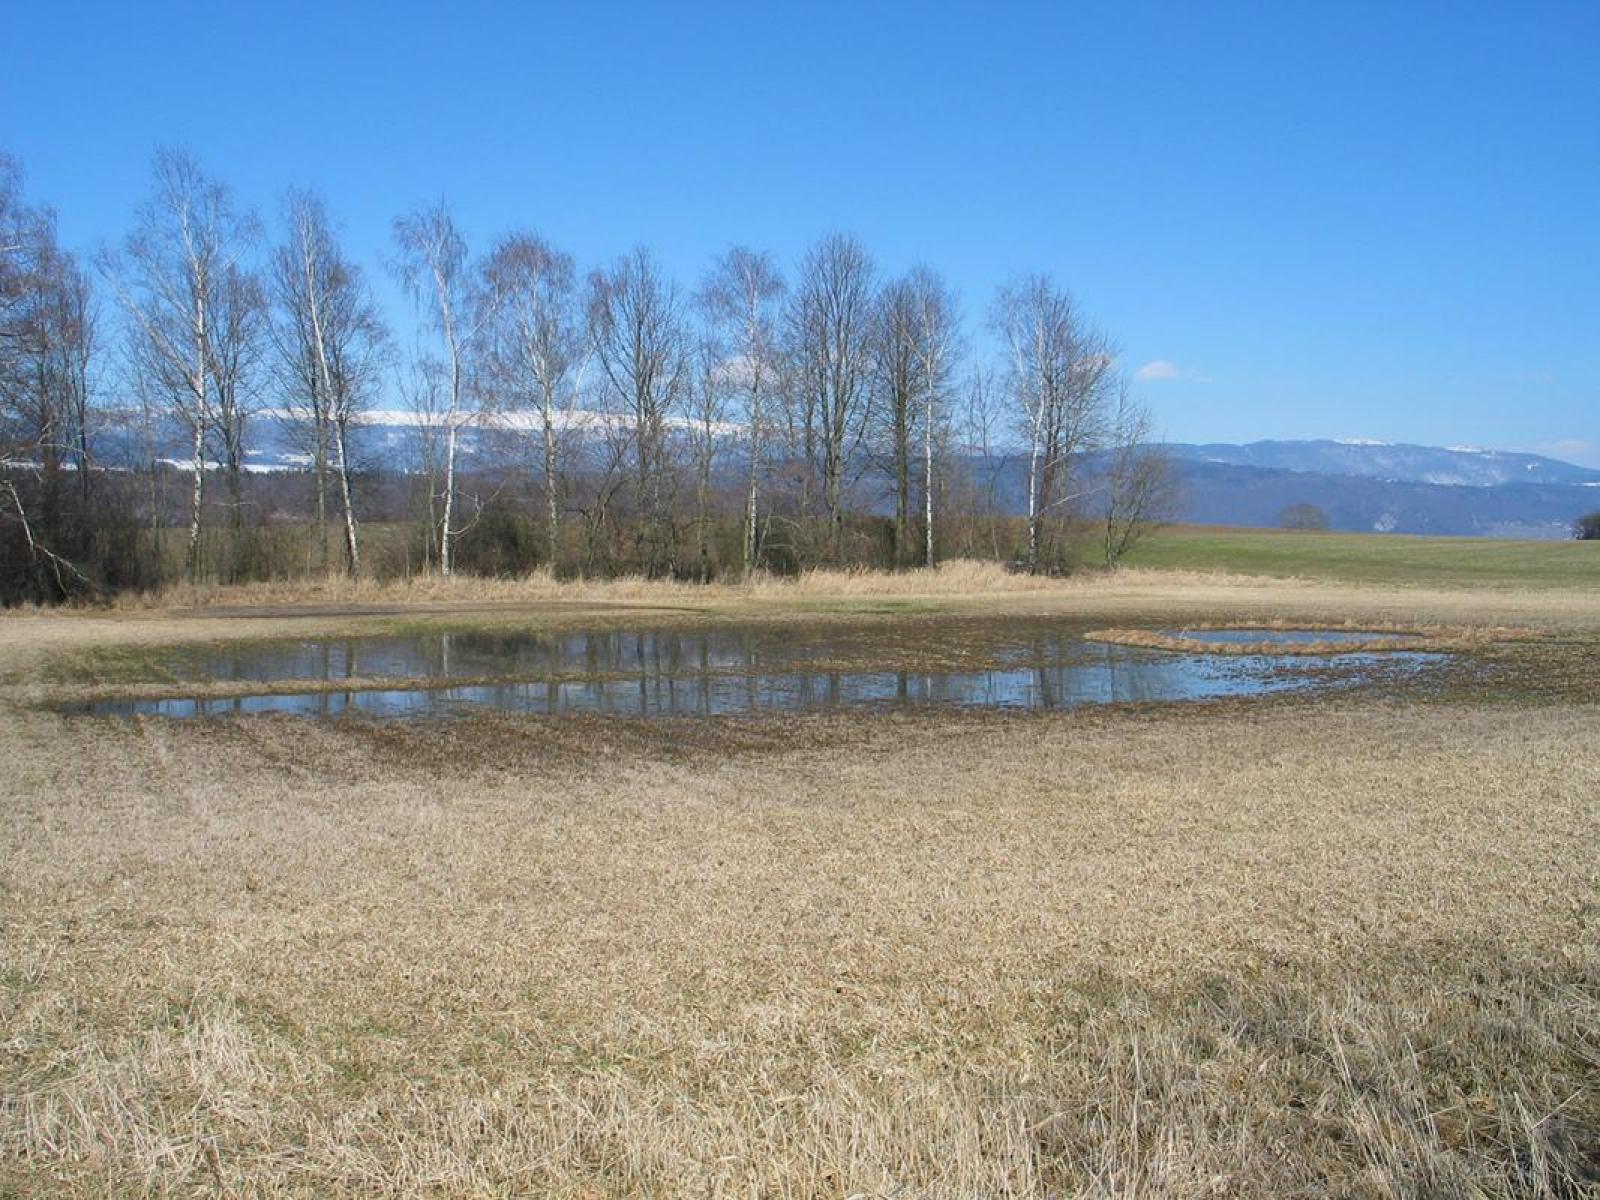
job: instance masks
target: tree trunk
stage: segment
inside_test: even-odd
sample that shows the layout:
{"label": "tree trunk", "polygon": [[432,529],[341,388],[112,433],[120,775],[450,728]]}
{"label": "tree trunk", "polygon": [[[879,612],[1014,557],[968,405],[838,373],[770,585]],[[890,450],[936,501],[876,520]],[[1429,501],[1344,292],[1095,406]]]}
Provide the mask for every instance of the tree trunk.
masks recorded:
{"label": "tree trunk", "polygon": [[753,401],[750,440],[750,454],[743,542],[743,565],[746,576],[755,569],[757,540],[758,473],[755,406]]}
{"label": "tree trunk", "polygon": [[543,424],[544,484],[546,507],[548,560],[551,571],[555,571],[559,549],[560,529],[556,473],[556,449],[553,422],[553,398],[547,387],[544,391]]}
{"label": "tree trunk", "polygon": [[1030,574],[1036,573],[1038,564],[1039,526],[1038,484],[1040,448],[1036,434],[1030,441],[1029,475],[1028,479],[1027,548],[1027,569]]}
{"label": "tree trunk", "polygon": [[933,423],[933,393],[930,387],[926,397],[926,410],[924,416],[924,476],[925,566],[930,569],[935,566],[932,433]]}
{"label": "tree trunk", "polygon": [[839,565],[842,555],[842,514],[840,509],[841,477],[842,470],[837,453],[830,452],[826,484],[826,502],[830,528],[829,532],[831,557],[834,564]]}
{"label": "tree trunk", "polygon": [[360,565],[358,528],[354,512],[347,451],[346,432],[344,422],[336,423],[334,432],[336,441],[337,469],[344,520],[345,543],[348,574],[353,577],[358,574]]}
{"label": "tree trunk", "polygon": [[320,404],[315,404],[313,410],[314,434],[314,462],[315,520],[318,542],[317,551],[319,568],[325,575],[329,566],[327,501],[328,464],[327,441],[327,421]]}
{"label": "tree trunk", "polygon": [[225,469],[227,480],[229,504],[229,525],[228,548],[226,557],[225,578],[227,582],[238,582],[245,575],[246,555],[241,549],[241,544],[244,540],[244,522],[242,488],[241,452],[238,442],[231,430],[226,432]]}
{"label": "tree trunk", "polygon": [[237,447],[230,437],[229,460],[226,466],[230,508],[230,524],[235,532],[241,530],[244,523],[242,489],[242,468],[239,460]]}
{"label": "tree trunk", "polygon": [[457,430],[453,412],[446,436],[445,488],[444,492],[442,522],[440,528],[440,558],[442,575],[447,578],[452,574],[453,543],[454,533],[452,529]]}
{"label": "tree trunk", "polygon": [[192,585],[198,582],[199,549],[202,514],[204,479],[204,423],[197,419],[194,424],[192,471],[193,475],[191,497],[189,537],[186,559],[186,573],[188,582]]}
{"label": "tree trunk", "polygon": [[696,518],[697,528],[696,532],[699,556],[698,568],[701,582],[709,582],[711,572],[708,540],[706,532],[711,462],[711,430],[709,421],[705,430],[707,445],[697,473]]}
{"label": "tree trunk", "polygon": [[894,532],[894,566],[898,568],[906,561],[909,536],[910,476],[909,431],[903,405],[897,404],[898,411],[895,420],[894,473],[895,477],[896,509]]}

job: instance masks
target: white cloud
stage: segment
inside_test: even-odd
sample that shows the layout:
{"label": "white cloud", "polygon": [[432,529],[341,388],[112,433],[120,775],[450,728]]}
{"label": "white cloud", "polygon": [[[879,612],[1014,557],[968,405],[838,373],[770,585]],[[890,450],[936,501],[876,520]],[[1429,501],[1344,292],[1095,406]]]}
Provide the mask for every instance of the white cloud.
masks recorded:
{"label": "white cloud", "polygon": [[1176,364],[1165,360],[1154,360],[1143,365],[1136,372],[1134,378],[1140,381],[1167,381],[1176,380],[1182,377],[1182,372]]}
{"label": "white cloud", "polygon": [[1138,368],[1134,375],[1135,381],[1148,382],[1167,382],[1183,380],[1195,382],[1208,382],[1208,377],[1202,372],[1193,368],[1184,368],[1168,360],[1153,360]]}

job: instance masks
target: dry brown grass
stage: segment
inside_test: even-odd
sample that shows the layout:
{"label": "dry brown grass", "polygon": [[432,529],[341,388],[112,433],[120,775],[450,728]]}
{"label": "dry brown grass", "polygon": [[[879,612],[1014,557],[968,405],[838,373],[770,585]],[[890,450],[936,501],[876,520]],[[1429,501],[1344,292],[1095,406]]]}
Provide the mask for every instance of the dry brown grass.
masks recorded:
{"label": "dry brown grass", "polygon": [[813,569],[793,578],[760,573],[747,579],[701,584],[631,577],[589,580],[558,580],[545,570],[511,578],[423,576],[404,580],[383,581],[334,575],[325,578],[235,585],[176,585],[154,593],[123,593],[113,600],[114,611],[144,613],[189,609],[218,610],[577,602],[587,604],[781,605],[821,601],[833,602],[877,598],[1020,601],[1031,598],[1057,602],[1073,597],[1132,594],[1265,593],[1282,598],[1329,596],[1384,598],[1388,603],[1429,607],[1453,596],[1456,602],[1490,609],[1558,609],[1591,592],[1582,588],[1548,588],[1536,590],[1472,589],[1400,583],[1387,585],[1262,577],[1212,572],[1129,568],[1057,578],[1014,573],[995,563],[976,560],[951,560],[930,571],[904,571]]}
{"label": "dry brown grass", "polygon": [[[1425,629],[1380,624],[1316,625],[1282,621],[1271,622],[1231,623],[1196,625],[1175,633],[1149,629],[1114,628],[1088,631],[1082,636],[1090,641],[1175,652],[1231,655],[1322,656],[1357,653],[1432,652],[1475,652],[1500,643],[1534,640],[1541,636],[1537,630],[1502,627],[1437,626]],[[1274,640],[1269,633],[1276,628],[1335,633],[1355,631],[1377,635],[1372,637],[1297,641]],[[1269,635],[1253,641],[1207,641],[1190,634],[1209,630],[1260,632]]]}
{"label": "dry brown grass", "polygon": [[[106,722],[0,707],[0,924],[0,1194],[871,1196],[1579,1196],[1600,1194],[1600,762],[1592,670],[1579,668],[1561,703],[1282,700],[1032,716],[892,714],[692,722],[493,717],[440,723]],[[1128,579],[993,603],[1020,612],[1257,612],[1286,619],[1531,622],[1553,630],[1596,627],[1592,600],[1574,596],[1484,607],[1447,596],[1389,615],[1390,593],[1194,584],[1199,594]],[[0,620],[0,666],[31,696],[47,656],[82,646],[318,628],[343,617],[242,618],[150,612]],[[1554,636],[1529,647],[1546,661],[1596,655],[1592,642]]]}
{"label": "dry brown grass", "polygon": [[7,725],[4,860],[6,1056],[0,1134],[10,1186],[34,1194],[182,1191],[215,1183],[257,1194],[1043,1195],[1048,1194],[1555,1194],[1595,1164],[1600,953],[1596,945],[1600,764],[1586,747],[1600,709],[1426,709],[1357,701],[1315,711],[1287,704],[1053,718],[826,719],[705,726],[587,721],[316,726],[293,722],[99,724],[30,714]]}
{"label": "dry brown grass", "polygon": [[[547,569],[507,578],[422,576],[388,581],[332,575],[326,577],[232,585],[175,584],[157,592],[123,593],[114,599],[114,607],[129,611],[225,605],[267,605],[505,601],[553,599],[596,601],[697,599],[736,596],[857,596],[944,595],[971,592],[1036,592],[1062,589],[1064,581],[1009,572],[995,563],[955,559],[931,571],[891,572],[874,569],[811,569],[794,578],[759,573],[747,579],[711,584],[654,580],[640,576],[587,580],[557,580]],[[1072,587],[1091,583],[1098,577],[1089,575],[1073,581]]]}

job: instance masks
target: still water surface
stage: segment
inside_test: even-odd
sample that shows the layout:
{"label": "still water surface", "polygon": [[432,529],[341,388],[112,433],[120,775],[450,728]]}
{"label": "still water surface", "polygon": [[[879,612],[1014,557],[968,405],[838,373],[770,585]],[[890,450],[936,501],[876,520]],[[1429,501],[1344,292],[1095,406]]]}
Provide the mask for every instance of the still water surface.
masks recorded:
{"label": "still water surface", "polygon": [[[401,636],[267,642],[175,650],[152,669],[168,681],[258,683],[280,690],[220,698],[202,696],[99,700],[74,709],[101,715],[186,717],[268,712],[323,716],[357,713],[384,717],[454,713],[486,708],[525,713],[599,713],[631,716],[748,714],[763,712],[923,705],[1047,710],[1116,702],[1189,700],[1336,687],[1415,674],[1438,656],[1413,653],[1354,653],[1326,656],[1185,654],[1083,641],[1081,628],[1058,623],[976,627],[928,623],[894,630],[840,631],[825,627],[718,627],[530,633],[432,631]],[[286,691],[298,682],[316,691]]]}

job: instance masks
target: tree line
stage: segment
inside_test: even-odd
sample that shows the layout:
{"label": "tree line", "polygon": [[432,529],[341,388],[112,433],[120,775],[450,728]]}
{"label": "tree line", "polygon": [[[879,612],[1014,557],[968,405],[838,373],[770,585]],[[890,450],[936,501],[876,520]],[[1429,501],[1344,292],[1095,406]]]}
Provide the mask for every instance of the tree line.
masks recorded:
{"label": "tree line", "polygon": [[[0,155],[0,598],[40,600],[171,582],[233,581],[297,575],[551,571],[697,578],[819,565],[932,566],[948,555],[995,557],[1032,572],[1117,560],[1172,503],[1170,470],[1150,444],[1149,414],[1131,398],[1112,340],[1048,274],[1023,275],[999,288],[981,316],[997,355],[973,354],[958,296],[931,267],[887,277],[856,237],[824,235],[787,272],[768,252],[731,246],[685,287],[642,246],[587,271],[535,232],[514,231],[473,247],[443,202],[394,219],[388,271],[412,303],[407,314],[385,313],[318,194],[292,189],[266,224],[185,152],[161,150],[122,241],[83,259],[60,245],[52,210],[26,201],[19,165]],[[295,470],[252,471],[250,449],[265,431],[295,447]],[[396,448],[373,445],[374,411],[400,408],[411,436],[399,469]]]}

